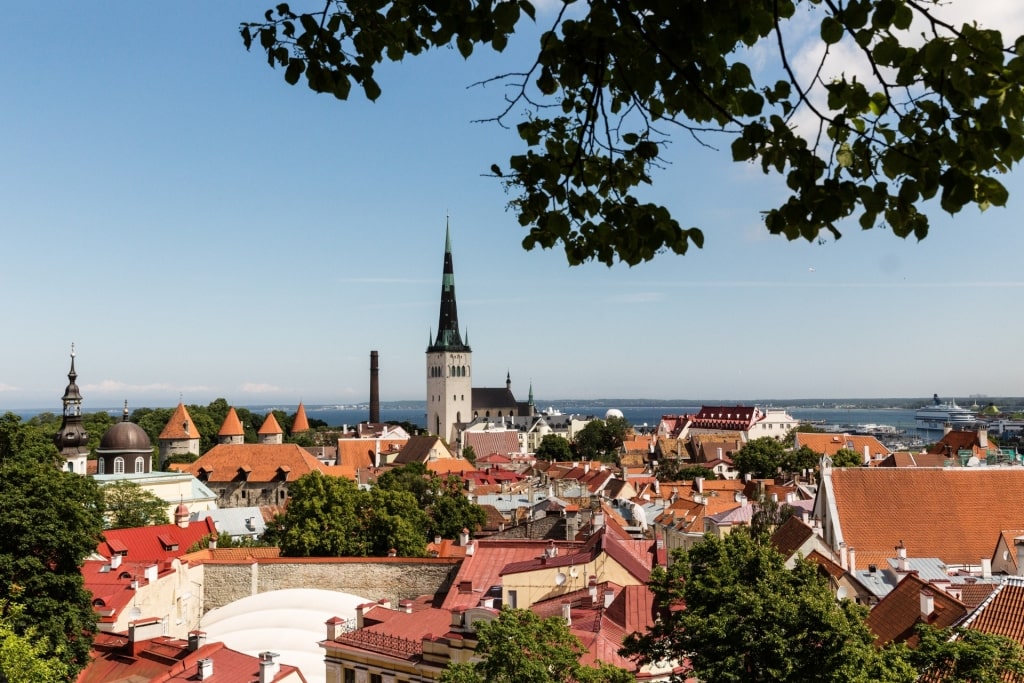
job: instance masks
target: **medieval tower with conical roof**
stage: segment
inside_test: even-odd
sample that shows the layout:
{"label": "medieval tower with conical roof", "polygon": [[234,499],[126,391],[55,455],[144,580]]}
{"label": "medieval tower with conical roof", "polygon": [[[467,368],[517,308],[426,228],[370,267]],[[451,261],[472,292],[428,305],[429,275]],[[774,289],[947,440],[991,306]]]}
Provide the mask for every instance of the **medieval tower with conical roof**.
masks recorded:
{"label": "medieval tower with conical roof", "polygon": [[63,406],[61,427],[54,437],[54,442],[65,462],[64,466],[67,471],[85,475],[88,456],[88,434],[83,422],[81,410],[82,398],[76,382],[77,376],[75,368],[75,351],[72,343],[70,370],[68,374],[69,381],[62,399]]}
{"label": "medieval tower with conical roof", "polygon": [[450,232],[446,225],[446,236],[438,328],[436,337],[426,350],[427,394],[427,430],[454,444],[456,424],[468,422],[472,419],[472,355],[470,346],[463,341],[458,322]]}

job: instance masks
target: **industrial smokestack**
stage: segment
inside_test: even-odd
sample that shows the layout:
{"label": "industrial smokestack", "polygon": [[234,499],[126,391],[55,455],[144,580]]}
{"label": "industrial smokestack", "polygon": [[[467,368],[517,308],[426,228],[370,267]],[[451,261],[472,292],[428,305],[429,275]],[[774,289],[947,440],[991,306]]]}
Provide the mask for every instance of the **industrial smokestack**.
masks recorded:
{"label": "industrial smokestack", "polygon": [[369,422],[375,424],[380,422],[380,410],[378,366],[378,351],[374,350],[370,354],[370,387],[369,410]]}

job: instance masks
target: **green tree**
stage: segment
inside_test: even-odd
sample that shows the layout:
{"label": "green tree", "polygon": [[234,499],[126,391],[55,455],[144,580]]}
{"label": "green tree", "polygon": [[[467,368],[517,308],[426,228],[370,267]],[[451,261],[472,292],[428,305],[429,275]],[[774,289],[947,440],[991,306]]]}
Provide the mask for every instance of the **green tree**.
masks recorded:
{"label": "green tree", "polygon": [[434,493],[431,483],[431,478],[424,463],[413,462],[399,467],[391,468],[379,476],[375,485],[385,490],[398,491],[406,491],[413,494],[421,506],[426,506],[432,500]]}
{"label": "green tree", "polygon": [[494,621],[475,621],[477,644],[476,654],[481,657],[481,661],[449,664],[439,679],[442,683],[626,683],[635,680],[627,671],[608,665],[590,668],[579,663],[579,656],[585,651],[580,642],[570,631],[564,619],[554,616],[542,619],[529,610],[504,608]]}
{"label": "green tree", "polygon": [[[4,683],[64,683],[71,679],[71,669],[61,656],[61,651],[56,654],[48,652],[48,644],[45,639],[39,639],[36,628],[28,627],[22,635],[13,628],[9,617],[0,618],[0,680]],[[8,605],[0,605],[0,612],[8,613]]]}
{"label": "green tree", "polygon": [[863,463],[863,459],[861,455],[850,449],[843,448],[838,450],[832,457],[833,466],[838,467],[860,467]]}
{"label": "green tree", "polygon": [[57,453],[51,441],[47,454],[39,455],[39,447],[23,439],[17,424],[8,414],[0,419],[0,576],[0,594],[7,599],[0,616],[16,634],[27,638],[33,628],[46,655],[62,660],[73,677],[88,662],[90,646],[96,627],[91,595],[85,590],[81,569],[83,561],[95,548],[102,535],[102,495],[93,479],[62,471],[57,466]]}
{"label": "green tree", "polygon": [[918,647],[906,652],[907,657],[922,674],[927,671],[942,672],[941,676],[928,679],[935,680],[977,683],[1000,683],[1007,680],[1019,680],[1024,673],[1024,650],[1018,642],[1007,637],[980,632],[969,628],[954,628],[938,629],[919,623],[916,628],[919,639]]}
{"label": "green tree", "polygon": [[476,462],[477,456],[474,449],[471,445],[467,445],[462,452],[462,457],[466,460],[471,464],[475,466]]}
{"label": "green tree", "polygon": [[554,434],[547,434],[542,439],[537,449],[535,454],[538,459],[553,462],[562,462],[572,460],[572,452],[569,441],[560,435]]}
{"label": "green tree", "polygon": [[437,536],[450,539],[458,538],[463,529],[468,529],[472,534],[482,528],[487,518],[484,509],[471,501],[464,495],[453,495],[447,494],[436,497],[426,511],[430,519],[428,527],[428,539]]}
{"label": "green tree", "polygon": [[787,463],[787,453],[783,444],[771,437],[760,437],[747,442],[737,451],[732,456],[734,465],[741,474],[750,474],[755,477],[762,478],[774,478],[778,473],[780,469],[784,469]]}
{"label": "green tree", "polygon": [[571,446],[575,457],[584,460],[591,460],[614,461],[620,450],[630,425],[623,417],[610,417],[605,420],[596,419],[589,422],[580,432],[576,434]]}
{"label": "green tree", "polygon": [[[493,121],[516,130],[523,147],[502,166],[490,166],[512,196],[510,205],[527,231],[525,249],[563,247],[571,265],[587,261],[639,263],[665,250],[681,254],[705,242],[702,230],[684,226],[665,206],[646,200],[643,188],[653,182],[676,131],[700,146],[730,149],[732,159],[784,176],[788,194],[762,212],[767,231],[792,239],[816,240],[823,231],[837,238],[847,218],[866,230],[884,224],[897,236],[924,238],[930,228],[923,204],[954,214],[972,203],[982,209],[1005,205],[1009,194],[998,178],[1024,156],[1024,40],[968,24],[954,25],[936,16],[936,0],[775,0],[732,0],[709,13],[706,0],[624,3],[618,0],[591,0],[586,3],[565,2],[544,22],[534,51],[490,80],[506,85]],[[291,85],[303,78],[311,89],[347,100],[354,86],[372,101],[382,94],[375,69],[383,61],[399,62],[433,48],[454,47],[467,59],[478,47],[503,52],[514,34],[530,33],[538,14],[529,0],[426,4],[407,0],[360,2],[329,0],[296,12],[286,2],[239,28],[246,49],[256,45]],[[816,68],[806,72],[795,67],[804,25],[809,28],[822,56]],[[910,29],[915,19],[928,30]]]}
{"label": "green tree", "polygon": [[702,477],[706,480],[716,480],[717,476],[714,471],[701,465],[697,465],[687,464],[675,459],[659,460],[655,474],[656,478],[661,482],[668,482],[691,481],[698,477]]}
{"label": "green tree", "polygon": [[786,569],[784,559],[763,537],[755,538],[745,529],[736,530],[722,539],[708,535],[688,551],[679,550],[668,570],[660,567],[653,570],[650,584],[662,617],[647,633],[628,636],[623,653],[645,663],[666,660],[690,667],[684,674],[718,683],[772,681],[827,683],[913,681],[917,675],[903,658],[873,645],[874,638],[864,621],[866,609],[848,600],[837,601],[815,564],[802,560],[792,570]]}
{"label": "green tree", "polygon": [[312,472],[300,478],[289,487],[290,498],[287,510],[270,525],[264,538],[267,542],[278,544],[283,555],[292,557],[311,556],[384,556],[393,548],[402,556],[421,556],[425,555],[427,517],[414,495],[406,491],[396,491],[375,487],[369,491],[362,490],[353,481]]}
{"label": "green tree", "polygon": [[167,503],[157,496],[134,482],[127,480],[118,480],[105,485],[101,490],[107,527],[113,529],[132,528],[169,523]]}
{"label": "green tree", "polygon": [[787,450],[782,465],[785,472],[800,472],[804,470],[814,470],[818,465],[820,461],[820,455],[805,445],[797,449],[793,449]]}

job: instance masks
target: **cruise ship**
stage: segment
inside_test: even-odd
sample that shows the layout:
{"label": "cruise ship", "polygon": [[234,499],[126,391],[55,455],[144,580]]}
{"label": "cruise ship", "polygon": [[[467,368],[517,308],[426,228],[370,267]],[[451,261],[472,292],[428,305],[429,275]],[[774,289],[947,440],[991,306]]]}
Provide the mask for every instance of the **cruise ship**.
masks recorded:
{"label": "cruise ship", "polygon": [[968,409],[957,405],[954,399],[943,403],[936,393],[933,397],[933,403],[916,411],[915,416],[917,428],[925,430],[941,430],[948,424],[955,428],[971,425],[976,421],[976,414]]}

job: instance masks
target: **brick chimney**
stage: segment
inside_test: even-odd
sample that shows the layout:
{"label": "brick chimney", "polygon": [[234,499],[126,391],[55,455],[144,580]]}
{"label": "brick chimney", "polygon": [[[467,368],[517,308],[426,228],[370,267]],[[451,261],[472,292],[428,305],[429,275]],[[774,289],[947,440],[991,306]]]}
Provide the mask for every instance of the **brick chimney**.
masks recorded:
{"label": "brick chimney", "polygon": [[375,424],[380,422],[379,376],[378,357],[378,351],[372,350],[370,354],[370,387],[369,410],[369,422]]}

